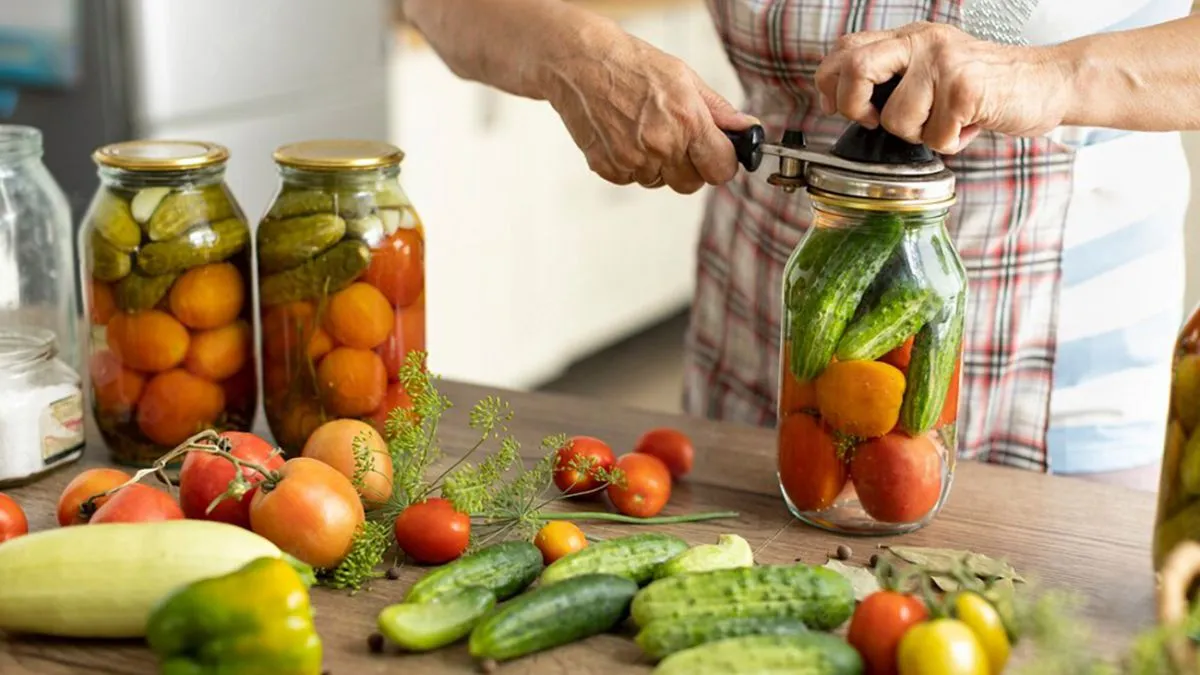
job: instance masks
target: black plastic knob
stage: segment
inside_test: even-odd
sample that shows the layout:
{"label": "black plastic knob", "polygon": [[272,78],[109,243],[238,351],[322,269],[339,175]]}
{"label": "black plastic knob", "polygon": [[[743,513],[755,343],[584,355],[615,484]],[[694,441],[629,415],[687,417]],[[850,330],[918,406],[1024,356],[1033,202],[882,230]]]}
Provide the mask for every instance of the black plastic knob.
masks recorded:
{"label": "black plastic knob", "polygon": [[[932,151],[924,144],[912,144],[888,132],[880,125],[873,129],[869,129],[854,121],[843,133],[829,151],[835,156],[851,161],[879,164],[897,165],[926,163],[934,161],[935,157]],[[902,78],[897,74],[891,80],[875,86],[871,98],[871,103],[880,113]]]}
{"label": "black plastic knob", "polygon": [[765,132],[762,126],[756,124],[744,130],[738,131],[724,130],[725,134],[733,144],[738,162],[749,171],[753,172],[760,166],[763,155],[761,147],[765,140]]}

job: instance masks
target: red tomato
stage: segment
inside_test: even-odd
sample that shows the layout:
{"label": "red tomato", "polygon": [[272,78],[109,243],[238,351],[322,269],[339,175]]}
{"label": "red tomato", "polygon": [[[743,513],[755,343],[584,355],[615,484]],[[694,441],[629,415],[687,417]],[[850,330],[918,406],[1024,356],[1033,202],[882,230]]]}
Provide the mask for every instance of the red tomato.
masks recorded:
{"label": "red tomato", "polygon": [[364,281],[381,291],[391,304],[396,307],[406,307],[416,301],[424,289],[424,275],[423,244],[421,233],[415,229],[399,229],[372,252],[370,264],[364,276]]}
{"label": "red tomato", "polygon": [[916,597],[891,591],[879,591],[870,595],[859,604],[852,617],[847,634],[847,642],[859,652],[866,668],[865,675],[897,675],[897,652],[902,636],[912,626],[928,619],[928,611],[924,603]]}
{"label": "red tomato", "polygon": [[673,480],[678,480],[690,472],[693,466],[694,454],[694,447],[688,436],[678,430],[669,428],[661,428],[648,431],[639,439],[634,449],[634,453],[642,453],[654,456],[661,460],[667,467],[671,474]]}
{"label": "red tomato", "polygon": [[945,425],[956,421],[958,413],[960,383],[961,381],[961,371],[962,359],[960,354],[960,358],[956,361],[955,368],[950,385],[947,392],[943,407],[936,425],[939,428]]}
{"label": "red tomato", "polygon": [[587,547],[588,543],[586,537],[579,527],[568,521],[551,521],[540,529],[534,539],[535,546],[541,551],[544,563],[548,565],[562,557]]}
{"label": "red tomato", "polygon": [[914,342],[914,336],[910,336],[904,343],[878,359],[878,360],[889,364],[906,373],[911,359],[911,353]]}
{"label": "red tomato", "polygon": [[[556,486],[566,494],[575,494],[592,491],[601,487],[602,483],[595,475],[598,470],[611,470],[616,461],[615,456],[609,445],[598,439],[587,436],[576,436],[569,439],[568,444],[557,451],[557,458],[553,478]],[[590,463],[590,468],[585,472],[577,470]]]}
{"label": "red tomato", "polygon": [[185,516],[175,498],[165,491],[135,482],[120,489],[109,497],[108,501],[95,512],[89,521],[91,524],[112,523],[150,522],[183,519]]}
{"label": "red tomato", "polygon": [[[186,455],[179,476],[179,498],[183,512],[188,518],[218,521],[250,528],[249,508],[257,488],[253,488],[239,500],[224,499],[210,512],[206,512],[212,502],[227,490],[236,473],[234,464],[223,457],[194,450]],[[273,472],[284,465],[284,458],[278,454],[271,456],[274,449],[268,442],[253,434],[228,430],[220,435],[232,444],[231,454],[238,459],[260,465]],[[241,473],[250,483],[257,484],[265,478],[261,473],[244,466]]]}
{"label": "red tomato", "polygon": [[10,496],[0,492],[0,543],[28,533],[28,522],[25,514],[21,507]]}
{"label": "red tomato", "polygon": [[[124,471],[108,468],[94,468],[80,473],[69,482],[60,495],[57,505],[57,521],[61,526],[80,525],[88,522],[91,514],[84,514],[81,510],[82,504],[92,497],[118,487],[128,481],[132,477]],[[93,507],[98,508],[108,501],[108,496],[94,500]]]}
{"label": "red tomato", "polygon": [[432,498],[409,506],[395,519],[394,534],[399,547],[419,564],[436,565],[449,562],[461,556],[469,544],[470,530],[470,516],[454,510],[449,501],[441,498]]}
{"label": "red tomato", "polygon": [[834,438],[829,430],[817,419],[806,413],[794,413],[786,416],[780,425],[778,432],[778,465],[781,482],[787,497],[796,509],[803,511],[820,511],[832,505],[844,488],[847,478],[846,464],[838,452]]}
{"label": "red tomato", "polygon": [[616,468],[621,470],[624,478],[623,483],[611,483],[607,489],[609,497],[618,510],[625,515],[636,517],[651,517],[656,515],[664,508],[670,497],[672,484],[670,473],[666,465],[656,457],[646,454],[632,453],[621,456],[616,463]]}
{"label": "red tomato", "polygon": [[905,523],[918,521],[932,510],[940,498],[942,489],[942,461],[934,443],[925,436],[913,438],[901,433],[893,433],[868,441],[856,447],[850,468],[850,474],[862,506],[871,517],[880,522]]}
{"label": "red tomato", "polygon": [[401,368],[405,365],[410,352],[417,351],[426,352],[426,325],[424,299],[416,303],[396,310],[393,328],[383,343],[377,347],[376,351],[383,361],[389,381],[398,381]]}
{"label": "red tomato", "polygon": [[285,552],[317,569],[329,569],[337,566],[351,550],[354,536],[365,519],[363,505],[351,480],[327,464],[307,457],[289,459],[279,470],[279,479],[270,490],[257,490],[251,502],[250,511],[251,530],[273,543]]}

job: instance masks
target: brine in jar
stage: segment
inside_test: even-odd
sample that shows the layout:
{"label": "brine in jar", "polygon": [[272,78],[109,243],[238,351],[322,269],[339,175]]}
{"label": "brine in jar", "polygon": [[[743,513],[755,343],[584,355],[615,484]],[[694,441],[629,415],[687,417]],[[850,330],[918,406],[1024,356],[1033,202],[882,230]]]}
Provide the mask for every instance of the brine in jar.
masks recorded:
{"label": "brine in jar", "polygon": [[[777,430],[779,482],[788,507],[797,518],[819,527],[844,533],[893,534],[918,529],[935,517],[948,493],[954,472],[966,286],[965,270],[944,226],[953,192],[936,197],[939,183],[923,186],[936,196],[910,202],[834,194],[814,188],[811,175],[809,193],[813,208],[813,225],[787,262],[784,273]],[[810,173],[823,172],[823,186],[860,183],[839,182],[836,170],[815,167]]]}
{"label": "brine in jar", "polygon": [[250,431],[258,402],[253,331],[250,231],[245,218],[224,180],[228,149],[213,143],[185,141],[131,141],[102,147],[93,154],[102,180],[80,230],[83,290],[87,323],[88,395],[90,406],[114,463],[145,466],[194,434],[206,429]]}
{"label": "brine in jar", "polygon": [[274,155],[280,171],[280,187],[258,228],[256,241],[261,315],[265,412],[275,440],[288,454],[299,454],[311,433],[326,421],[339,418],[364,419],[383,431],[390,411],[410,404],[399,376],[410,353],[425,351],[424,234],[420,219],[398,182],[403,152],[390,144],[368,141],[303,141],[279,148]]}

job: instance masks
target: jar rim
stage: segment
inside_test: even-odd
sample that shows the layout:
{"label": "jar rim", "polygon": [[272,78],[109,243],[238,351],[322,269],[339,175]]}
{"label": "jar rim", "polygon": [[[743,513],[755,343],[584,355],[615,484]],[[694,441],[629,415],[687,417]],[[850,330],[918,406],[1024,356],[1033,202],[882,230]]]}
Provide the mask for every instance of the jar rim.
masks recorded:
{"label": "jar rim", "polygon": [[42,132],[38,128],[26,125],[0,124],[0,159],[19,159],[41,155],[43,142]]}
{"label": "jar rim", "polygon": [[811,190],[858,199],[887,201],[893,203],[929,203],[955,199],[955,175],[949,170],[943,170],[933,174],[917,176],[889,176],[870,174],[810,163],[806,164],[805,181]]}
{"label": "jar rim", "polygon": [[98,165],[130,171],[161,172],[197,169],[224,164],[229,160],[230,152],[224,145],[205,141],[175,140],[131,140],[102,146],[93,153],[93,161]]}
{"label": "jar rim", "polygon": [[56,337],[52,330],[41,328],[0,328],[0,371],[10,370],[36,362],[52,358],[57,352]]}
{"label": "jar rim", "polygon": [[314,171],[352,171],[369,170],[398,165],[404,160],[405,153],[396,146],[386,142],[357,139],[320,139],[295,142],[278,147],[272,157],[278,166]]}

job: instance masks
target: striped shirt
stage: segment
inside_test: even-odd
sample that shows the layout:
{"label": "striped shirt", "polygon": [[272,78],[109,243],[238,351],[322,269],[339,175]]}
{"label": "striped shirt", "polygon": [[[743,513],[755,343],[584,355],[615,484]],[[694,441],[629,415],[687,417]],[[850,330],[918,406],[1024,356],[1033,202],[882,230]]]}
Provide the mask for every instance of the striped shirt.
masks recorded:
{"label": "striped shirt", "polygon": [[[968,270],[969,293],[959,425],[960,456],[1043,471],[1072,472],[1116,469],[1148,463],[1161,451],[1171,351],[1182,301],[1181,220],[1189,183],[1177,134],[1121,134],[1091,129],[1063,128],[1044,138],[1020,139],[984,133],[962,153],[945,161],[957,175],[959,200],[947,224]],[[684,407],[691,413],[757,424],[773,424],[778,373],[780,294],[783,264],[809,225],[809,203],[802,191],[789,195],[765,183],[770,170],[744,174],[711,193],[698,252],[697,285],[687,340]],[[802,128],[813,147],[827,147],[843,129],[846,121],[821,115],[811,80],[817,66],[842,33],[895,27],[921,20],[962,25],[963,0],[709,0],[716,26],[746,91],[746,106],[776,138],[786,128]],[[1094,0],[1086,12],[1065,10],[1078,0],[1042,0],[1025,28],[1027,41],[1044,44],[1088,33],[1156,23],[1187,14],[1187,0]]]}

